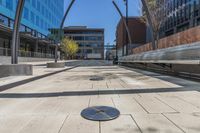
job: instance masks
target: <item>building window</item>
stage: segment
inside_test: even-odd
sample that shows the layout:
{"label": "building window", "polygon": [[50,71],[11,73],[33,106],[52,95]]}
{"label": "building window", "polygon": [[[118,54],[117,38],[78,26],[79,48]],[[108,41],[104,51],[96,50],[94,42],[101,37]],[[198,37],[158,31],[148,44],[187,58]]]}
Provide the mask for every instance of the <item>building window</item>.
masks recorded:
{"label": "building window", "polygon": [[8,18],[4,16],[0,15],[0,24],[2,24],[6,26],[8,26]]}
{"label": "building window", "polygon": [[41,2],[37,1],[37,9],[40,13],[40,3]]}
{"label": "building window", "polygon": [[27,20],[29,20],[29,11],[25,6],[24,8],[24,18]]}
{"label": "building window", "polygon": [[36,7],[36,0],[32,0],[32,5],[35,9]]}
{"label": "building window", "polygon": [[43,20],[41,18],[41,24],[40,22],[41,25],[40,26],[43,30]]}
{"label": "building window", "polygon": [[39,26],[39,16],[37,16],[36,19],[36,25]]}
{"label": "building window", "polygon": [[6,8],[10,9],[8,10],[13,10],[13,1],[11,0],[6,0]]}
{"label": "building window", "polygon": [[31,12],[31,20],[34,25],[35,23],[35,16],[33,12]]}
{"label": "building window", "polygon": [[42,15],[45,16],[45,9],[43,5],[42,8]]}

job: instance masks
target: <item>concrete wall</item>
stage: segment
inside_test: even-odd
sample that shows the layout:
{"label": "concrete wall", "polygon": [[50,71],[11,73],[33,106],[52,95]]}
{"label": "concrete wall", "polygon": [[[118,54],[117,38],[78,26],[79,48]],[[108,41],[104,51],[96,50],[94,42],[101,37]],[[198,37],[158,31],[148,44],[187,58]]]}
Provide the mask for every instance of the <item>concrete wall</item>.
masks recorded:
{"label": "concrete wall", "polygon": [[[32,62],[47,61],[52,61],[55,59],[43,58],[33,58],[23,57],[19,57],[19,62]],[[7,56],[0,56],[0,64],[11,64],[11,57]]]}

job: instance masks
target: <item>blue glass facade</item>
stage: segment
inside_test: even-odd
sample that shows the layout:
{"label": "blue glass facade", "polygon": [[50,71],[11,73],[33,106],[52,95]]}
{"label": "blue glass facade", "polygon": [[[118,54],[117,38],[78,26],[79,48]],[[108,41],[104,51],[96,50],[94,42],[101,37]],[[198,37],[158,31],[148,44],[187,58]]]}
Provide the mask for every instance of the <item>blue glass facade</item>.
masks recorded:
{"label": "blue glass facade", "polygon": [[[64,0],[25,0],[25,6],[23,11],[22,24],[23,25],[40,33],[41,34],[46,35],[49,33],[48,29],[51,28],[58,28],[61,22],[63,16],[64,10]],[[0,14],[13,20],[14,19],[17,3],[18,0],[0,0]],[[2,24],[7,25],[6,19],[2,18],[1,23],[4,23]],[[13,27],[13,23],[12,21],[8,24],[11,29]],[[20,30],[24,30],[22,26]]]}

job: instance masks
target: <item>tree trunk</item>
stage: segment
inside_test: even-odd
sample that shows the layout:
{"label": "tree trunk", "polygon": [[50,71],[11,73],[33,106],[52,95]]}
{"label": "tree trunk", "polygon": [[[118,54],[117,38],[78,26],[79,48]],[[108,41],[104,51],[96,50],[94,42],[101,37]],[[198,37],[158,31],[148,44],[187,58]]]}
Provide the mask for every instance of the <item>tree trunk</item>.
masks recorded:
{"label": "tree trunk", "polygon": [[156,39],[154,35],[154,34],[153,30],[154,31],[153,27],[153,23],[151,17],[148,6],[145,0],[141,0],[142,3],[145,11],[147,15],[147,18],[151,31],[152,45],[153,50],[157,49],[156,48]]}
{"label": "tree trunk", "polygon": [[155,39],[155,49],[157,49],[159,44],[159,33],[155,32],[154,33],[153,35]]}

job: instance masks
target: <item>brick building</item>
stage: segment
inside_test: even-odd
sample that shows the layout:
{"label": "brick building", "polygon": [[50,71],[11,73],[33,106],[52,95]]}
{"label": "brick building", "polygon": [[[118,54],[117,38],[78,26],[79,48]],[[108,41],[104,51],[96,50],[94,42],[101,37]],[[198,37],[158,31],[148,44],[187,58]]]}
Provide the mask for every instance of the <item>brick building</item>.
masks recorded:
{"label": "brick building", "polygon": [[[119,22],[117,26],[116,33],[116,43],[118,52],[118,56],[126,55],[126,47],[128,43],[128,54],[131,54],[131,49],[135,48],[136,47],[140,46],[146,43],[146,24],[138,17],[131,17],[129,18],[128,19],[128,27],[130,32],[132,44],[129,44],[129,39],[127,38],[127,34],[125,26],[123,23],[122,18]],[[123,19],[125,19],[124,17]]]}

